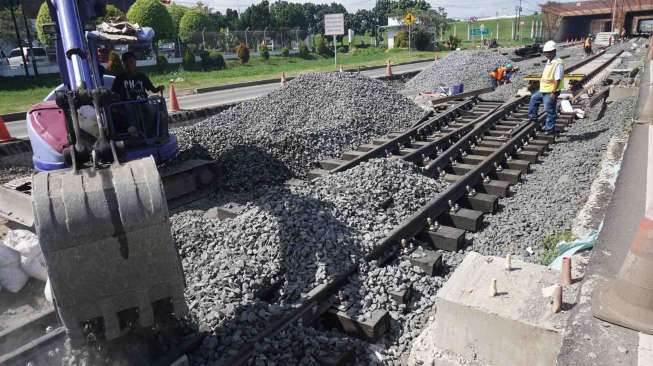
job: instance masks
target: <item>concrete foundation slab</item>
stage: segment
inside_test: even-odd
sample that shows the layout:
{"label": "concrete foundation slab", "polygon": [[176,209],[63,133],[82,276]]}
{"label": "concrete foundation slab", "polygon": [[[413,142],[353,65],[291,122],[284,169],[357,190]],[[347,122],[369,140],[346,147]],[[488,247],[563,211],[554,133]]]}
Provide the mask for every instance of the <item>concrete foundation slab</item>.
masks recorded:
{"label": "concrete foundation slab", "polygon": [[[568,287],[563,300],[563,311],[556,314],[551,312],[551,298],[544,295],[551,286],[559,282],[560,273],[544,266],[512,260],[512,270],[505,269],[505,259],[470,252],[438,293],[437,308],[434,318],[413,345],[408,364],[443,365],[512,365],[547,366],[554,365],[562,342],[562,329],[568,318],[566,310],[571,307],[575,291]],[[497,296],[489,296],[491,280],[497,279]]]}

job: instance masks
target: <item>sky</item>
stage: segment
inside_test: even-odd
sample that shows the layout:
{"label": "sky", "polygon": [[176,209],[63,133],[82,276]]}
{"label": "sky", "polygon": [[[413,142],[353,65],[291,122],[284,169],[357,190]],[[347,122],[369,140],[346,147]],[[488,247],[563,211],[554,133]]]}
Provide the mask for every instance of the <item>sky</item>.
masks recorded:
{"label": "sky", "polygon": [[[515,8],[519,5],[519,0],[426,0],[435,8],[444,7],[450,18],[461,19],[471,17],[486,17],[495,16],[497,12],[501,15],[510,15],[515,14]],[[317,3],[325,3],[338,2],[344,5],[348,11],[354,12],[359,9],[370,9],[375,5],[375,0],[287,0],[287,1],[303,3],[311,1]],[[226,8],[239,9],[243,10],[248,6],[253,3],[259,2],[261,0],[202,0],[202,2],[215,10],[223,12]],[[522,0],[522,8],[524,14],[530,14],[539,10],[538,4],[546,2],[546,0]],[[172,0],[176,3],[187,5],[194,5],[198,0]],[[557,0],[561,2],[568,2],[576,0]]]}

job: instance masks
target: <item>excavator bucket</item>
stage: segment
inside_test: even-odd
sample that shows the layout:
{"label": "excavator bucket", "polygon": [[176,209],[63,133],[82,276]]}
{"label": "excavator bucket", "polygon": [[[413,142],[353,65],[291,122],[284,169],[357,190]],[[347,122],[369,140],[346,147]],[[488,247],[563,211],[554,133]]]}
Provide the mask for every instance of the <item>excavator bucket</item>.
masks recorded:
{"label": "excavator bucket", "polygon": [[91,337],[108,340],[117,338],[136,326],[145,328],[153,326],[159,317],[184,317],[188,311],[183,294],[185,283],[179,256],[171,236],[167,204],[161,180],[154,161],[151,156],[107,168],[44,172],[34,173],[33,178],[33,201],[35,228],[47,263],[49,278],[58,313],[74,345],[82,345]]}

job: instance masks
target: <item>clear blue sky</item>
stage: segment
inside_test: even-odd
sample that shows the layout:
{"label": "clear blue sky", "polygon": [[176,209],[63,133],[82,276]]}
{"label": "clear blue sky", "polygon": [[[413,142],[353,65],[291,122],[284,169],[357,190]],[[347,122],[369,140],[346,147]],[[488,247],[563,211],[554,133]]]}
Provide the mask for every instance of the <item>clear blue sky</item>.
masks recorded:
{"label": "clear blue sky", "polygon": [[[515,7],[519,4],[519,0],[426,0],[434,7],[444,7],[450,17],[457,18],[466,18],[471,16],[482,17],[494,16],[497,12],[501,15],[508,15],[515,14]],[[216,10],[223,12],[227,8],[231,8],[244,10],[248,6],[253,3],[259,2],[261,0],[201,0],[207,5]],[[316,3],[325,3],[338,2],[342,4],[350,11],[354,11],[362,8],[366,9],[370,9],[375,5],[375,0],[311,0]],[[524,14],[530,14],[535,11],[539,11],[539,4],[547,1],[545,0],[522,0],[522,6]],[[195,4],[197,0],[172,0],[176,3],[187,5]],[[309,0],[286,0],[288,1],[301,3],[311,1]],[[557,0],[560,2],[572,2],[576,0]]]}

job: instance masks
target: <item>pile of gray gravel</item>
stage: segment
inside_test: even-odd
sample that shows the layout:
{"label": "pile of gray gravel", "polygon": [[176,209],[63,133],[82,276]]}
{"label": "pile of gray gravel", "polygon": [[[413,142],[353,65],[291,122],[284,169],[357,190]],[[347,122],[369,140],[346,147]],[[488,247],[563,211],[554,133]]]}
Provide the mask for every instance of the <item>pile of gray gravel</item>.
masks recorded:
{"label": "pile of gray gravel", "polygon": [[510,59],[494,51],[455,51],[448,54],[431,66],[426,68],[405,84],[405,90],[415,92],[420,92],[431,91],[440,86],[444,86],[448,87],[460,83],[464,84],[464,90],[469,91],[488,87],[492,86],[489,77],[489,72],[501,65],[510,62]]}
{"label": "pile of gray gravel", "polygon": [[613,136],[623,134],[631,124],[634,114],[635,98],[631,97],[617,103],[610,104],[604,116],[599,120],[594,120],[600,105],[592,110],[589,118],[576,121],[565,133],[561,134],[543,162],[532,165],[532,172],[524,177],[524,182],[513,187],[511,196],[500,201],[504,209],[497,214],[485,216],[489,225],[481,232],[469,235],[474,244],[468,249],[487,255],[503,256],[509,253],[516,254],[531,262],[537,261],[543,249],[539,247],[544,239],[551,235],[570,229],[572,221],[587,199],[591,185],[609,141]]}
{"label": "pile of gray gravel", "polygon": [[423,112],[413,102],[397,93],[383,82],[352,73],[311,73],[302,75],[290,82],[287,87],[278,89],[265,96],[243,103],[194,125],[175,129],[182,152],[181,160],[196,157],[217,159],[225,166],[225,187],[234,190],[247,190],[261,185],[281,183],[293,175],[301,177],[321,160],[339,156],[344,151],[355,147],[392,130],[408,127],[418,120]]}
{"label": "pile of gray gravel", "polygon": [[[213,359],[234,345],[252,338],[266,323],[262,320],[281,315],[288,306],[300,300],[300,296],[344,271],[372,250],[385,235],[444,188],[446,184],[422,175],[412,163],[377,158],[347,171],[298,185],[273,187],[263,196],[246,206],[246,210],[236,218],[220,221],[205,217],[203,211],[187,211],[171,216],[173,235],[180,250],[187,283],[186,298],[192,313],[201,325],[209,327],[214,332],[201,352],[203,360]],[[272,305],[263,300],[265,291],[275,285]]]}

